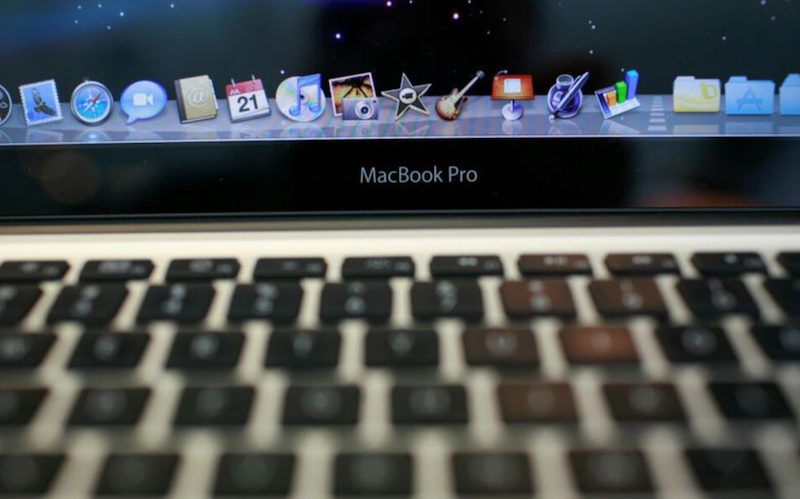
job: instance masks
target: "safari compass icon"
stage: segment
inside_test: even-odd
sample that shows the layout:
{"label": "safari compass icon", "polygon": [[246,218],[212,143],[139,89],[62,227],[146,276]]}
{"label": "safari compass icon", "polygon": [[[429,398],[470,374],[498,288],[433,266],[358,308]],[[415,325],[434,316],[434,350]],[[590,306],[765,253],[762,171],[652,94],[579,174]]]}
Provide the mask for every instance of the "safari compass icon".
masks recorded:
{"label": "safari compass icon", "polygon": [[93,81],[85,81],[76,88],[73,92],[70,105],[72,113],[77,120],[86,125],[94,126],[104,123],[111,115],[113,110],[114,104],[113,96],[107,87],[100,83]]}
{"label": "safari compass icon", "polygon": [[10,117],[13,106],[10,93],[8,92],[6,88],[0,85],[0,125],[4,124]]}

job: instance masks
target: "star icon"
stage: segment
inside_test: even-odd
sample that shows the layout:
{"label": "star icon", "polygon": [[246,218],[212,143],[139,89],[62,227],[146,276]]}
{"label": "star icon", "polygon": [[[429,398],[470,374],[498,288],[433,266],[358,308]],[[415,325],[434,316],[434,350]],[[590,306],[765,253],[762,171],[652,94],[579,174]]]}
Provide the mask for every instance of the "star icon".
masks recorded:
{"label": "star icon", "polygon": [[397,102],[397,107],[395,120],[400,120],[406,113],[410,109],[425,115],[430,114],[427,108],[423,103],[422,98],[431,88],[431,84],[419,85],[413,85],[405,73],[402,76],[401,88],[394,90],[381,92],[383,96]]}

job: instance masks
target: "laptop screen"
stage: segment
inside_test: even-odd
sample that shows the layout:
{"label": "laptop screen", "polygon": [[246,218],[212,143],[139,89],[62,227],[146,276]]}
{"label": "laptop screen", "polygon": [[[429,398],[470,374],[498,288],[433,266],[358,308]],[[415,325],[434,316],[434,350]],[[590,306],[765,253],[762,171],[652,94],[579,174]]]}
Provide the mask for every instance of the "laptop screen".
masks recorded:
{"label": "laptop screen", "polygon": [[0,8],[0,217],[116,216],[497,211],[593,211],[686,209],[793,210],[800,207],[800,42],[800,3],[784,0],[630,2],[622,0],[187,0],[4,0]]}

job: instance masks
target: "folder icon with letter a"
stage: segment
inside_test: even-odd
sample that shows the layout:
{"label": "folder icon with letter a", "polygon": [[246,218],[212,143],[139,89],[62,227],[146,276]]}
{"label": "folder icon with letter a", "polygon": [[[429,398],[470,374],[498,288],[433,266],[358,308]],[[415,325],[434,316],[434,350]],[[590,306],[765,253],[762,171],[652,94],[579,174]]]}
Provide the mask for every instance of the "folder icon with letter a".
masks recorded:
{"label": "folder icon with letter a", "polygon": [[775,94],[776,86],[773,81],[763,80],[750,80],[746,77],[734,76],[726,83],[725,88],[726,114],[731,115],[770,115],[774,113],[775,107]]}
{"label": "folder icon with letter a", "polygon": [[721,81],[717,79],[700,79],[690,76],[682,76],[675,79],[673,95],[674,112],[679,113],[718,113],[721,109]]}

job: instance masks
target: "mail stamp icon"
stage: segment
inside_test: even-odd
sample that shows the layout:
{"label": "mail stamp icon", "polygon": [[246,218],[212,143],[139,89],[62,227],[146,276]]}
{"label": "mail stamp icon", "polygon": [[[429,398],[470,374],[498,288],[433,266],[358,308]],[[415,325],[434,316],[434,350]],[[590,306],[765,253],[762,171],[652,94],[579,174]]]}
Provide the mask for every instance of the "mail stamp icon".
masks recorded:
{"label": "mail stamp icon", "polygon": [[775,105],[775,94],[776,86],[773,81],[763,80],[750,80],[746,77],[731,77],[725,86],[725,92],[726,114],[731,115],[770,115],[774,113]]}
{"label": "mail stamp icon", "polygon": [[721,109],[722,86],[720,80],[716,79],[698,79],[692,76],[680,76],[675,80],[673,90],[673,104],[674,112],[679,113],[718,113]]}

